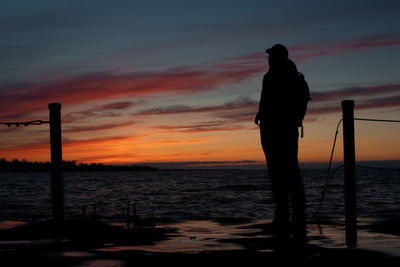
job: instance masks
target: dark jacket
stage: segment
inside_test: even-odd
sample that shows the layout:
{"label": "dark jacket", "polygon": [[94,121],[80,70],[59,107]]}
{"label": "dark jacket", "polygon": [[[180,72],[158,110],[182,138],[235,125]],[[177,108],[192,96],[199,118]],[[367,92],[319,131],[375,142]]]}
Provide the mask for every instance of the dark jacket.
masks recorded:
{"label": "dark jacket", "polygon": [[298,106],[301,101],[299,97],[297,88],[296,87],[296,82],[299,77],[296,65],[289,58],[287,60],[280,62],[274,66],[270,66],[268,71],[263,78],[262,91],[259,106],[259,115],[261,128],[279,127],[280,128],[291,128],[299,126],[299,121]]}

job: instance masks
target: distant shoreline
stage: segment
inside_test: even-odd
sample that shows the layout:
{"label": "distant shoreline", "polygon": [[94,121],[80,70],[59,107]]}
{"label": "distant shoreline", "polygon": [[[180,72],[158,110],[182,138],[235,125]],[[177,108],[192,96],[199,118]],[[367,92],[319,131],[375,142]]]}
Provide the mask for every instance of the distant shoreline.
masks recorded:
{"label": "distant shoreline", "polygon": [[[216,164],[213,166],[208,165],[207,162],[182,162],[160,163],[149,163],[134,165],[108,165],[101,163],[93,163],[89,164],[85,163],[78,163],[75,161],[63,161],[63,172],[105,172],[138,171],[165,171],[210,170],[266,170],[266,164],[252,164],[234,165]],[[51,171],[51,162],[30,162],[26,160],[22,160],[14,159],[10,161],[4,159],[0,159],[0,172],[47,172]],[[356,166],[366,166],[378,168],[390,168],[400,170],[400,160],[384,160],[382,161],[362,161],[356,162]],[[300,163],[300,169],[328,169],[328,163],[324,162],[307,162],[305,163]],[[343,164],[342,162],[333,162],[332,169]]]}
{"label": "distant shoreline", "polygon": [[[105,165],[101,163],[91,163],[93,164],[79,163],[79,164],[74,161],[63,161],[63,172],[100,172],[123,171],[157,171],[160,169],[153,167],[141,165],[122,166],[114,165]],[[51,162],[33,162],[14,160],[8,161],[4,159],[0,159],[0,172],[51,172]]]}

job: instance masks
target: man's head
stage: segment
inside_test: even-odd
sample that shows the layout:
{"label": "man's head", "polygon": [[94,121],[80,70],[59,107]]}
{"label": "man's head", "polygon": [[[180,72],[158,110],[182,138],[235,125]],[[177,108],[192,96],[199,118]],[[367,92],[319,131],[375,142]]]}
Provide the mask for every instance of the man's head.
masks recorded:
{"label": "man's head", "polygon": [[288,50],[284,45],[280,44],[276,44],[270,48],[266,49],[266,51],[265,51],[268,55],[268,59],[270,66],[276,64],[277,62],[281,62],[287,60],[288,58]]}

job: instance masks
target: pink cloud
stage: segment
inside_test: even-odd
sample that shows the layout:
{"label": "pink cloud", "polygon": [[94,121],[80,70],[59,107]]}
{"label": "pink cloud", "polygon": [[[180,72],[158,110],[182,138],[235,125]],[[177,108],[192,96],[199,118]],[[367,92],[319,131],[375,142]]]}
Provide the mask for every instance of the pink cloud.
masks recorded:
{"label": "pink cloud", "polygon": [[[266,61],[265,56],[262,51],[220,61],[208,66],[196,67],[184,67],[167,70],[163,72],[139,72],[124,74],[114,74],[106,73],[88,74],[54,82],[33,84],[12,88],[6,87],[0,88],[0,121],[23,117],[27,114],[32,114],[45,111],[49,102],[59,102],[66,106],[88,103],[98,101],[118,101],[128,97],[152,95],[166,93],[191,94],[215,89],[223,85],[237,83],[255,76],[266,70]],[[390,34],[365,38],[350,42],[294,47],[288,48],[296,62],[303,62],[312,58],[382,47],[395,46],[400,45],[400,34]],[[107,108],[125,108],[127,104],[121,106],[121,102]]]}
{"label": "pink cloud", "polygon": [[[388,108],[393,108],[400,107],[400,95],[393,96],[388,96],[366,99],[359,99],[355,98],[355,110],[375,109]],[[321,105],[315,106],[311,106],[307,112],[308,115],[316,115],[341,112],[341,105],[339,100],[334,103],[328,103]]]}
{"label": "pink cloud", "polygon": [[352,41],[324,44],[304,46],[298,46],[289,48],[290,53],[297,63],[300,63],[315,58],[319,57],[345,53],[361,51],[383,47],[398,46],[400,45],[400,33],[393,33],[395,34],[390,34],[371,36]]}
{"label": "pink cloud", "polygon": [[193,113],[214,112],[228,110],[232,110],[250,108],[254,108],[255,105],[257,105],[257,102],[246,98],[242,98],[235,101],[225,103],[220,105],[216,105],[199,107],[183,105],[177,105],[164,107],[160,107],[141,110],[133,115],[163,115],[183,113]]}
{"label": "pink cloud", "polygon": [[172,72],[137,73],[120,75],[99,74],[95,75],[88,75],[48,84],[37,84],[18,89],[18,92],[14,93],[12,89],[7,88],[3,88],[0,97],[0,118],[4,120],[8,118],[18,118],[22,114],[44,111],[47,107],[47,103],[54,102],[59,102],[65,105],[73,105],[103,100],[115,100],[128,97],[150,95],[164,93],[177,93],[186,94],[203,91],[212,90],[221,85],[226,84],[239,82],[249,77],[255,70],[234,70],[214,69],[213,71],[205,70],[196,70],[186,69],[186,71]]}
{"label": "pink cloud", "polygon": [[121,123],[118,123],[106,124],[90,126],[77,126],[69,127],[63,131],[66,133],[87,132],[92,131],[102,131],[120,128],[126,127],[135,124],[135,122],[125,122]]}
{"label": "pink cloud", "polygon": [[80,111],[74,112],[70,112],[66,114],[63,114],[63,121],[68,123],[77,121],[81,119],[87,120],[90,116],[91,118],[96,117],[111,117],[120,116],[123,111],[128,109],[138,104],[139,101],[134,102],[132,101],[124,101],[122,102],[116,102],[108,104],[97,106],[91,107],[87,109]]}
{"label": "pink cloud", "polygon": [[119,110],[126,109],[133,106],[136,103],[134,103],[130,101],[125,101],[123,102],[119,102],[111,103],[95,108],[93,111],[113,110]]}
{"label": "pink cloud", "polygon": [[[341,112],[340,101],[348,98],[355,99],[356,103],[356,108],[361,109],[390,108],[400,106],[400,100],[398,95],[400,94],[400,84],[383,84],[383,85],[360,87],[342,88],[326,92],[320,92],[312,94],[312,99],[308,111],[309,115],[325,114],[339,112]],[[212,116],[224,119],[217,122],[221,125],[227,123],[251,121],[254,117],[258,109],[258,101],[245,98],[219,105],[201,106],[201,107],[181,105],[175,106],[158,107],[150,109],[145,109],[134,114],[137,115],[164,115],[175,114],[198,113],[210,113]],[[169,126],[169,129],[173,129],[174,126]],[[190,127],[196,127],[194,125]]]}
{"label": "pink cloud", "polygon": [[216,132],[227,131],[229,132],[237,130],[241,130],[245,129],[242,126],[235,124],[232,123],[232,121],[227,121],[220,120],[216,121],[212,121],[197,123],[189,125],[180,125],[176,126],[170,125],[163,125],[151,127],[154,129],[161,130],[165,130],[169,132],[178,133],[189,133],[212,132]]}
{"label": "pink cloud", "polygon": [[361,87],[355,87],[345,88],[324,92],[314,92],[312,96],[312,101],[320,101],[329,100],[337,98],[343,99],[348,97],[361,96],[367,96],[380,95],[390,93],[396,93],[400,92],[400,84],[388,84],[386,85],[371,86]]}
{"label": "pink cloud", "polygon": [[359,101],[358,106],[356,101],[356,109],[370,109],[385,108],[389,108],[400,107],[400,95],[396,95],[394,96],[389,96],[378,98],[363,100]]}

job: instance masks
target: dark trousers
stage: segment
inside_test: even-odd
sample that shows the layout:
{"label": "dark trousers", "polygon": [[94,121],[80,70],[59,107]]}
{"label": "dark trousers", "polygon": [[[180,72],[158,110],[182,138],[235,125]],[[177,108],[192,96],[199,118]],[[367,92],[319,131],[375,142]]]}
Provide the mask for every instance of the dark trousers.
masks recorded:
{"label": "dark trousers", "polygon": [[[271,180],[272,190],[276,205],[274,222],[276,226],[278,234],[289,235],[291,232],[295,238],[305,238],[306,232],[305,201],[304,187],[298,163],[298,128],[295,126],[291,128],[274,127],[266,129],[261,126],[261,141],[263,150],[266,158],[269,175]],[[292,216],[290,216],[290,205],[293,211]]]}

